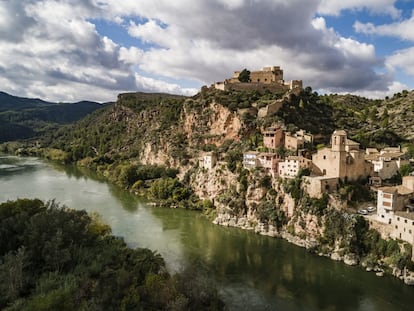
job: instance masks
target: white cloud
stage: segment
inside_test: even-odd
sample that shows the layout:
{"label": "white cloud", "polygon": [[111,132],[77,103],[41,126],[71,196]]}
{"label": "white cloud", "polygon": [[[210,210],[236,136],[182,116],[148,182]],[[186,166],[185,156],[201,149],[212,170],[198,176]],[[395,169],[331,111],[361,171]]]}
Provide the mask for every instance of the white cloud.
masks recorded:
{"label": "white cloud", "polygon": [[[386,89],[378,90],[360,90],[357,92],[351,92],[350,94],[357,95],[372,99],[382,99],[386,97],[386,96],[391,97],[395,94],[408,89],[407,85],[404,84],[397,81],[393,81]],[[338,92],[338,94],[342,94],[343,95],[348,94],[350,93],[348,92]],[[326,93],[322,91],[321,93]],[[331,92],[326,92],[329,93]]]}
{"label": "white cloud", "polygon": [[393,55],[389,56],[386,60],[386,64],[390,71],[395,71],[399,69],[412,76],[414,76],[414,47],[413,47],[406,49],[395,52]]}
{"label": "white cloud", "polygon": [[138,90],[150,91],[151,92],[160,92],[176,94],[191,96],[197,93],[198,89],[190,88],[183,88],[177,84],[172,83],[168,83],[163,81],[147,77],[141,76],[139,74],[135,74],[137,83]]}
{"label": "white cloud", "polygon": [[397,0],[333,0],[321,0],[318,9],[318,13],[325,15],[333,15],[338,16],[342,11],[347,10],[351,10],[358,11],[366,9],[372,13],[376,14],[385,15],[389,15],[395,18],[400,17],[401,13],[394,5]]}
{"label": "white cloud", "polygon": [[414,41],[414,10],[411,17],[411,18],[406,20],[393,23],[389,24],[381,25],[377,26],[371,23],[362,23],[358,21],[355,22],[354,27],[355,31],[361,33],[372,35],[376,35],[396,37],[405,40]]}
{"label": "white cloud", "polygon": [[[139,90],[193,94],[194,89],[163,81],[165,76],[177,81],[187,79],[203,85],[229,77],[234,70],[246,68],[253,70],[266,66],[279,65],[284,69],[286,79],[303,79],[305,85],[311,85],[314,89],[325,88],[334,91],[354,92],[365,89],[372,91],[388,89],[392,82],[392,76],[379,74],[373,69],[384,65],[376,56],[374,46],[349,38],[341,37],[334,29],[328,28],[323,17],[314,18],[325,2],[325,14],[338,14],[341,10],[366,8],[374,11],[374,2],[393,16],[398,15],[393,6],[394,1],[384,0],[353,1],[297,0],[185,0],[179,1],[155,0],[46,0],[40,1],[22,0],[8,2],[0,1],[0,25],[7,21],[0,29],[0,72],[2,87],[19,95],[40,94],[36,96],[52,100],[92,99],[99,100],[112,100],[117,92]],[[107,20],[125,28],[126,33],[151,46],[123,46],[115,38],[102,36],[98,33],[94,24],[94,19]],[[6,16],[17,16],[8,21]],[[11,31],[15,27],[19,33]]]}

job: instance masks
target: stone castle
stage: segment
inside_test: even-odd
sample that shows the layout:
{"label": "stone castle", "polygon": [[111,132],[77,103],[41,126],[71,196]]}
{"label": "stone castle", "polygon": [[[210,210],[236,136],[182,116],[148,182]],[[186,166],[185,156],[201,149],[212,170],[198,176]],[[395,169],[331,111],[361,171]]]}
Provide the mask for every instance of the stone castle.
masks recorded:
{"label": "stone castle", "polygon": [[224,82],[218,82],[214,84],[214,88],[221,90],[256,90],[260,92],[269,91],[276,92],[294,90],[296,89],[301,90],[302,88],[302,80],[293,80],[286,82],[283,79],[283,70],[278,66],[274,66],[270,67],[265,67],[261,70],[257,71],[252,71],[250,74],[250,82],[242,82],[238,79],[241,72],[239,71],[235,71],[233,77],[225,80]]}

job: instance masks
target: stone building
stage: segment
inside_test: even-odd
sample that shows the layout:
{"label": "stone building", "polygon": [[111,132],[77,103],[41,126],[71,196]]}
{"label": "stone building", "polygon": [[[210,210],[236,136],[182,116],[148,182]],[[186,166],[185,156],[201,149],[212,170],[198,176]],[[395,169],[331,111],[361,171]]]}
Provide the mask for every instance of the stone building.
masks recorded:
{"label": "stone building", "polygon": [[217,161],[217,155],[211,152],[207,152],[209,153],[205,153],[200,160],[200,166],[201,166],[205,169],[209,170],[213,168],[216,165]]}
{"label": "stone building", "polygon": [[373,165],[373,170],[376,174],[376,176],[380,177],[382,180],[391,178],[398,173],[399,168],[403,165],[410,164],[408,160],[404,159],[404,152],[394,151],[381,150],[380,152],[366,155],[365,157],[367,161],[371,162]]}
{"label": "stone building", "polygon": [[252,151],[248,151],[243,154],[243,167],[246,169],[262,168],[273,176],[277,175],[278,164],[281,158],[278,154],[274,153],[267,153]]}
{"label": "stone building", "polygon": [[263,143],[264,147],[271,149],[276,149],[284,145],[284,132],[282,128],[283,127],[277,126],[279,127],[274,127],[268,128],[264,131],[263,132]]}
{"label": "stone building", "polygon": [[390,228],[391,232],[390,236],[395,239],[399,239],[411,243],[414,247],[414,176],[404,176],[403,179],[402,185],[391,187],[378,188],[377,213],[377,221],[388,224]]}
{"label": "stone building", "polygon": [[281,158],[278,154],[274,153],[259,153],[258,158],[260,165],[260,167],[264,168],[265,171],[273,176],[277,175],[278,170],[278,166],[281,160]]}
{"label": "stone building", "polygon": [[343,130],[335,130],[331,137],[331,147],[328,147],[318,150],[318,152],[312,156],[313,167],[312,169],[314,174],[329,177],[333,177],[342,179],[346,179],[350,181],[368,177],[372,174],[372,165],[365,160],[365,155],[363,151],[359,150],[359,144],[346,138],[348,134]]}
{"label": "stone building", "polygon": [[300,90],[302,89],[302,80],[294,80],[286,82],[283,79],[283,70],[278,66],[273,66],[271,67],[265,67],[261,70],[257,71],[252,71],[250,74],[250,82],[244,83],[240,82],[238,78],[241,72],[239,71],[235,71],[232,78],[227,79],[223,82],[218,82],[214,84],[214,88],[221,90],[255,90],[261,92],[263,92],[267,90],[275,92],[279,91]]}
{"label": "stone building", "polygon": [[300,130],[295,133],[286,132],[285,134],[284,141],[284,146],[287,150],[296,151],[304,148],[306,142],[311,143],[313,142],[313,135],[309,133],[308,133],[304,130]]}
{"label": "stone building", "polygon": [[301,169],[310,168],[312,164],[312,161],[304,157],[300,156],[290,156],[285,158],[285,160],[279,163],[278,172],[280,177],[296,177]]}
{"label": "stone building", "polygon": [[338,189],[338,178],[334,177],[320,176],[303,176],[303,185],[304,189],[310,197],[316,198],[320,198],[326,193],[330,193]]}
{"label": "stone building", "polygon": [[245,169],[249,169],[256,168],[260,166],[260,163],[258,158],[259,154],[259,152],[255,151],[248,151],[243,154],[243,166]]}
{"label": "stone building", "polygon": [[414,198],[414,176],[404,176],[402,185],[395,186],[391,187],[383,187],[378,189],[377,202],[377,214],[378,220],[384,223],[392,224],[396,212],[409,212],[413,209],[414,210],[413,200]]}

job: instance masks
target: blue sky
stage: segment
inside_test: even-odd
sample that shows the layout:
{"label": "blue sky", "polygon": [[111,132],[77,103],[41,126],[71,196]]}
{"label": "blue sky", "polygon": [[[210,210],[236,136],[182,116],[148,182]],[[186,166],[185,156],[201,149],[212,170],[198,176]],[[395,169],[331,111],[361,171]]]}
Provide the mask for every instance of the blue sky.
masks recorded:
{"label": "blue sky", "polygon": [[0,89],[15,95],[41,98],[56,101],[75,101],[80,100],[113,101],[118,93],[130,91],[165,92],[192,95],[203,85],[208,85],[231,76],[233,71],[245,68],[257,70],[265,66],[282,66],[285,80],[300,79],[320,93],[350,93],[375,98],[383,98],[405,89],[414,89],[414,0],[406,0],[181,0],[174,1],[166,0],[25,0],[17,1],[1,0],[0,5]]}

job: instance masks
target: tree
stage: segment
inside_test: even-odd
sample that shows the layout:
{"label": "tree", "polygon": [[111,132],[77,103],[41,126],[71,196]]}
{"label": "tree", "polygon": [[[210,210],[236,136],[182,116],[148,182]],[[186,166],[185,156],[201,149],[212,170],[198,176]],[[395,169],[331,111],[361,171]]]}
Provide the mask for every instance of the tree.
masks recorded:
{"label": "tree", "polygon": [[401,176],[408,176],[413,170],[413,169],[410,164],[404,164],[406,165],[401,165],[400,169],[399,167],[399,172]]}
{"label": "tree", "polygon": [[242,70],[239,75],[238,78],[239,81],[245,83],[250,82],[250,71],[245,68],[245,69]]}

